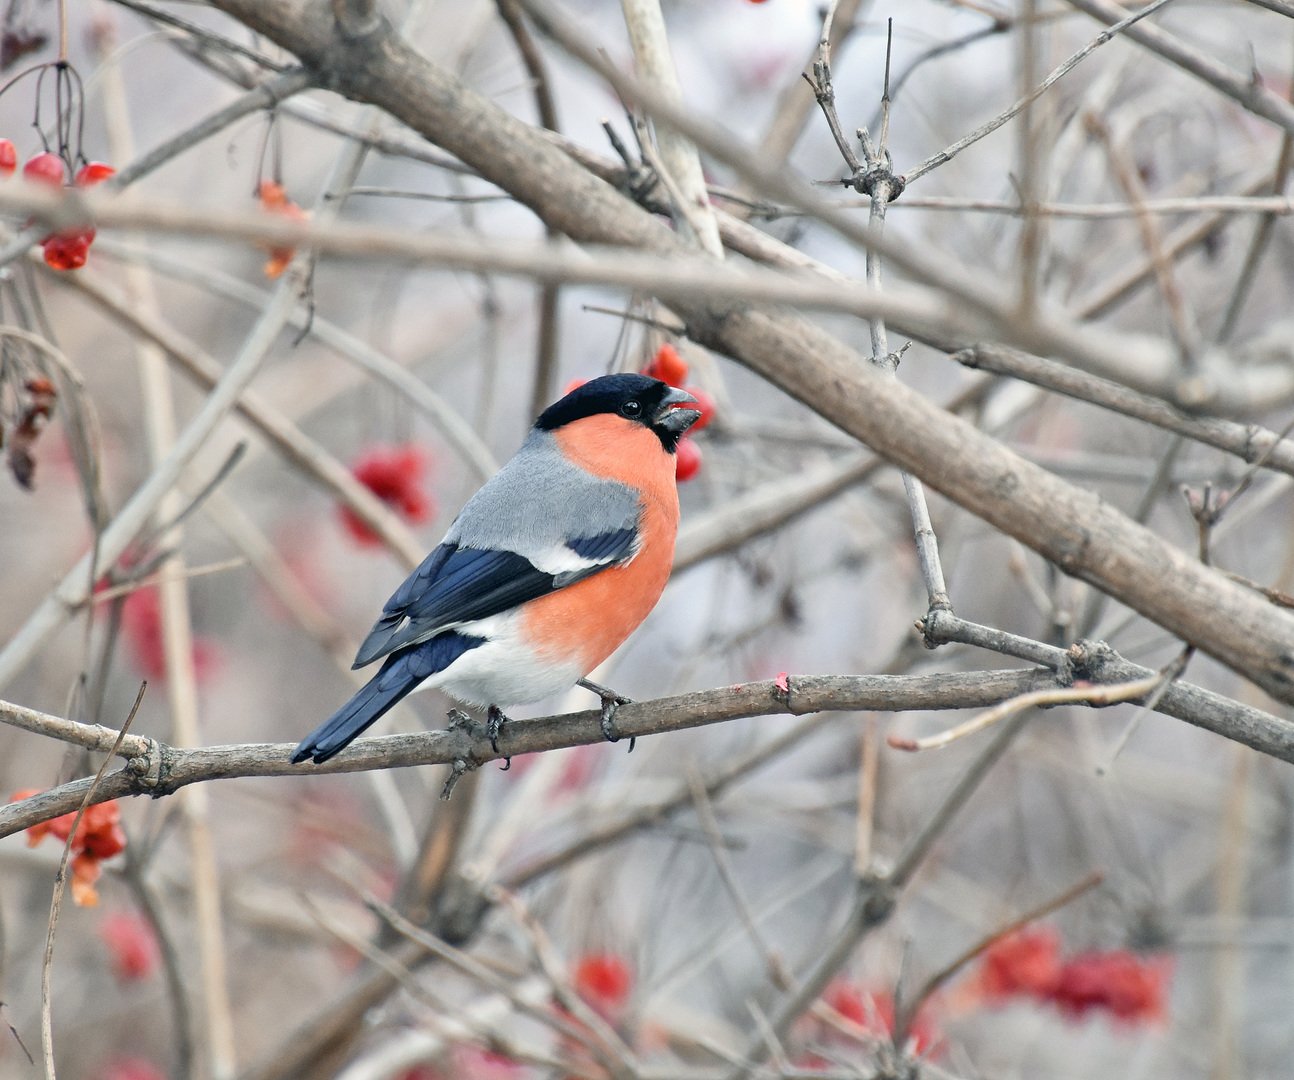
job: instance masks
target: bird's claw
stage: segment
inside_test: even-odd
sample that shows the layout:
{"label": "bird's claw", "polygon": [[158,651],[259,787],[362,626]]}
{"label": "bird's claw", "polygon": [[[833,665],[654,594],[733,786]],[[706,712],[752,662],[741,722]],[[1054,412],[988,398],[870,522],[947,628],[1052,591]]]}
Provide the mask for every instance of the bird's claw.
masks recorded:
{"label": "bird's claw", "polygon": [[[618,742],[621,737],[616,733],[613,720],[616,709],[621,705],[632,703],[632,699],[619,694],[609,688],[585,679],[580,681],[580,685],[598,695],[601,701],[600,730],[604,740],[613,743]],[[628,750],[631,754],[636,744],[636,737],[631,736]]]}
{"label": "bird's claw", "polygon": [[490,705],[487,711],[486,732],[493,751],[499,753],[498,739],[504,722],[508,719],[499,707],[495,705]]}

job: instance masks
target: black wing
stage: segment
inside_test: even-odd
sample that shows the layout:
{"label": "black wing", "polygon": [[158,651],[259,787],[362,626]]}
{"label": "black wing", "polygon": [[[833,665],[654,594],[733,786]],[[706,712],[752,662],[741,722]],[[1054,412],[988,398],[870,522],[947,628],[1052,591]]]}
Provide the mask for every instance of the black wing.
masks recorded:
{"label": "black wing", "polygon": [[632,557],[637,540],[637,529],[626,528],[568,541],[565,547],[588,565],[554,574],[540,569],[524,556],[512,551],[461,547],[445,543],[436,548],[387,601],[382,614],[359,649],[353,666],[359,668],[386,654],[428,638],[445,629],[497,614],[566,586]]}

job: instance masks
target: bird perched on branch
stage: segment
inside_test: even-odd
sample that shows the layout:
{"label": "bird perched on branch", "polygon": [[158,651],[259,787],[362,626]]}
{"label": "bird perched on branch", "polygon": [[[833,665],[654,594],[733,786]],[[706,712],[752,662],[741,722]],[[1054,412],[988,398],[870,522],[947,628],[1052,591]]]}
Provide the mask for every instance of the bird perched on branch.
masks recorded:
{"label": "bird perched on branch", "polygon": [[291,760],[321,763],[334,756],[411,691],[436,687],[462,702],[488,707],[488,731],[495,746],[505,707],[535,702],[580,682],[601,695],[603,736],[616,740],[611,721],[615,703],[625,700],[583,679],[638,627],[659,599],[671,570],[679,513],[674,451],[682,434],[700,417],[691,394],[644,375],[615,373],[580,385],[540,415],[522,447],[465,505],[442,542],[392,595],[356,655],[355,668],[386,658],[372,680],[297,746]]}

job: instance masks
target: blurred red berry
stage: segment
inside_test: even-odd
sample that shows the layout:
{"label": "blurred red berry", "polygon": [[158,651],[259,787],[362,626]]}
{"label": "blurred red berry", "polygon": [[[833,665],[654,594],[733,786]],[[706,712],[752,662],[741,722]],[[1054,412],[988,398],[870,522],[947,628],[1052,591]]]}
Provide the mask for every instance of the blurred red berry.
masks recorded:
{"label": "blurred red berry", "polygon": [[602,757],[599,746],[593,745],[584,745],[569,748],[558,752],[564,762],[563,770],[555,786],[555,794],[566,794],[579,791],[585,787],[594,773]]}
{"label": "blurred red berry", "polygon": [[[843,979],[838,979],[829,985],[821,999],[843,1018],[873,1036],[888,1039],[893,1039],[895,1020],[895,1008],[892,994],[887,991],[867,991]],[[908,1037],[911,1052],[917,1055],[926,1054],[943,1039],[924,1007],[918,1013],[911,1026]]]}
{"label": "blurred red berry", "polygon": [[649,364],[643,370],[643,374],[658,379],[676,387],[681,387],[688,376],[688,364],[671,344],[662,344]]}
{"label": "blurred red berry", "polygon": [[92,1074],[94,1080],[167,1080],[166,1074],[150,1062],[144,1059],[135,1057],[123,1057],[109,1061],[96,1073]]}
{"label": "blurred red berry", "polygon": [[1171,973],[1171,962],[1165,957],[1144,958],[1126,949],[1106,952],[1090,952],[1074,956],[1062,966],[1050,998],[1066,1015],[1080,1018],[1094,1012],[1104,1012],[1127,1025],[1161,1021],[1166,1015],[1167,983]]}
{"label": "blurred red berry", "polygon": [[[861,1027],[867,1027],[869,1023],[869,1015],[867,1005],[859,988],[844,980],[837,980],[829,985],[822,997],[825,1003],[847,1020]],[[892,1008],[889,1023],[892,1028]]]}
{"label": "blurred red berry", "polygon": [[420,1064],[409,1068],[397,1074],[393,1080],[445,1080],[445,1076],[440,1070],[429,1064]]}
{"label": "blurred red berry", "polygon": [[[129,647],[131,659],[136,669],[152,682],[166,678],[166,661],[162,627],[160,594],[156,586],[144,586],[133,591],[122,604],[121,619],[122,634]],[[214,643],[198,635],[193,641],[193,663],[195,679],[200,686],[209,680],[219,665],[219,652]]]}
{"label": "blurred red berry", "polygon": [[22,170],[24,178],[32,182],[41,183],[61,187],[65,184],[66,174],[64,162],[60,156],[48,151],[44,151],[35,155],[25,163]]}
{"label": "blurred red berry", "polygon": [[89,161],[77,171],[74,180],[75,186],[83,188],[93,186],[116,174],[115,168],[105,163],[96,161]]}
{"label": "blurred red berry", "polygon": [[17,168],[17,153],[15,143],[4,137],[0,142],[0,176],[11,177]]}
{"label": "blurred red berry", "polygon": [[694,440],[684,437],[678,443],[676,449],[676,481],[681,482],[688,481],[696,475],[700,469],[702,461],[701,451],[696,445]]}
{"label": "blurred red berry", "polygon": [[[379,446],[365,452],[352,466],[352,474],[384,502],[392,507],[406,520],[414,524],[428,521],[435,513],[435,502],[421,485],[430,458],[421,447],[411,443],[398,446]],[[348,507],[340,507],[342,523],[353,539],[362,546],[380,545],[380,538]]]}
{"label": "blurred red berry", "polygon": [[573,986],[585,1002],[603,1017],[610,1019],[621,1011],[629,996],[633,981],[631,969],[622,957],[611,953],[592,953],[584,956],[577,962],[573,975]]}
{"label": "blurred red berry", "polygon": [[[283,185],[273,180],[262,180],[259,185],[257,194],[262,206],[267,212],[285,217],[295,221],[304,221],[307,217],[306,212],[289,198]],[[278,278],[291,262],[295,254],[295,247],[278,247],[270,246],[269,257],[263,269],[265,276],[272,280]]]}
{"label": "blurred red berry", "polygon": [[695,408],[699,410],[701,414],[700,418],[689,428],[689,433],[693,434],[701,430],[711,422],[716,412],[716,405],[713,398],[704,390],[695,386],[687,386],[682,389],[698,400]]}
{"label": "blurred red berry", "polygon": [[1021,930],[998,939],[983,952],[975,979],[976,986],[986,999],[996,1003],[1019,994],[1045,1000],[1054,992],[1061,969],[1059,936],[1053,928],[1045,925]]}
{"label": "blurred red berry", "polygon": [[119,911],[105,915],[99,926],[99,934],[111,957],[114,974],[120,983],[141,981],[150,977],[157,968],[160,960],[160,947],[152,925],[138,913]]}
{"label": "blurred red berry", "polygon": [[453,1059],[453,1077],[457,1080],[511,1080],[522,1072],[522,1067],[518,1062],[498,1052],[471,1045],[459,1045],[454,1048]]}
{"label": "blurred red berry", "polygon": [[561,392],[563,397],[569,394],[581,386],[585,384],[588,380],[580,378],[570,380]]}

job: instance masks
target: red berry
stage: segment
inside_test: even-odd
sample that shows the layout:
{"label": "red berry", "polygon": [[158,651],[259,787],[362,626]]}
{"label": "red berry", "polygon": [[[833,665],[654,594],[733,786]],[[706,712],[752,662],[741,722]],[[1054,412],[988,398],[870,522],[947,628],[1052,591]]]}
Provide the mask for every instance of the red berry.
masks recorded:
{"label": "red berry", "polygon": [[93,229],[71,233],[53,234],[42,243],[45,262],[52,268],[63,271],[78,269],[86,264],[89,248],[94,236]]}
{"label": "red berry", "polygon": [[12,141],[7,139],[0,139],[0,174],[7,178],[15,172],[17,165],[17,153],[15,145]]}
{"label": "red berry", "polygon": [[643,371],[643,374],[659,379],[673,386],[681,386],[688,376],[688,364],[671,344],[663,344],[651,361]]}
{"label": "red berry", "polygon": [[1123,950],[1107,952],[1090,952],[1074,956],[1061,967],[1051,998],[1064,1014],[1073,1017],[1082,1017],[1093,1011],[1106,1013],[1125,1024],[1160,1021],[1166,1015],[1168,982],[1172,965],[1163,957],[1145,957]]}
{"label": "red berry", "polygon": [[112,960],[114,973],[118,981],[124,983],[147,979],[156,969],[160,961],[160,947],[152,924],[139,915],[131,912],[120,911],[105,916],[99,927],[99,935],[109,952]]}
{"label": "red berry", "polygon": [[30,158],[22,168],[24,178],[30,181],[62,187],[67,176],[63,160],[60,156],[47,150]]}
{"label": "red berry", "polygon": [[[414,443],[400,446],[375,447],[360,457],[352,467],[353,475],[383,501],[397,510],[406,520],[416,524],[430,519],[435,514],[435,502],[421,485],[430,457]],[[381,543],[379,537],[348,507],[340,507],[342,520],[351,537],[364,546]]]}
{"label": "red berry", "polygon": [[99,1072],[93,1074],[95,1080],[166,1080],[165,1074],[157,1067],[145,1059],[130,1057],[116,1058],[101,1067]]}
{"label": "red berry", "polygon": [[89,187],[99,183],[115,174],[115,168],[103,162],[91,161],[81,167],[76,174],[74,183],[78,187]]}
{"label": "red berry", "polygon": [[[843,980],[836,980],[831,983],[823,995],[823,1000],[834,1010],[847,1020],[860,1027],[868,1027],[869,1011],[868,1004],[859,988]],[[892,1030],[892,1000],[891,1013],[887,1027]]]}
{"label": "red berry", "polygon": [[1018,995],[1044,999],[1054,993],[1061,972],[1060,941],[1058,933],[1050,925],[1022,929],[998,939],[984,951],[977,979],[979,987],[988,1000],[997,1003]]}
{"label": "red berry", "polygon": [[714,400],[706,391],[694,386],[687,386],[682,388],[697,400],[696,408],[700,411],[701,416],[692,426],[690,430],[694,433],[706,427],[714,417],[717,409]]}
{"label": "red berry", "polygon": [[633,975],[626,961],[620,956],[609,953],[592,953],[581,958],[577,964],[573,976],[574,987],[583,999],[601,1015],[609,1017],[617,1013],[627,1000],[632,987]]}
{"label": "red berry", "polygon": [[574,379],[567,383],[563,390],[562,395],[563,397],[571,393],[587,382],[587,379]]}
{"label": "red berry", "polygon": [[700,469],[702,460],[701,452],[692,439],[685,437],[678,442],[676,449],[676,481],[684,482],[694,477]]}

